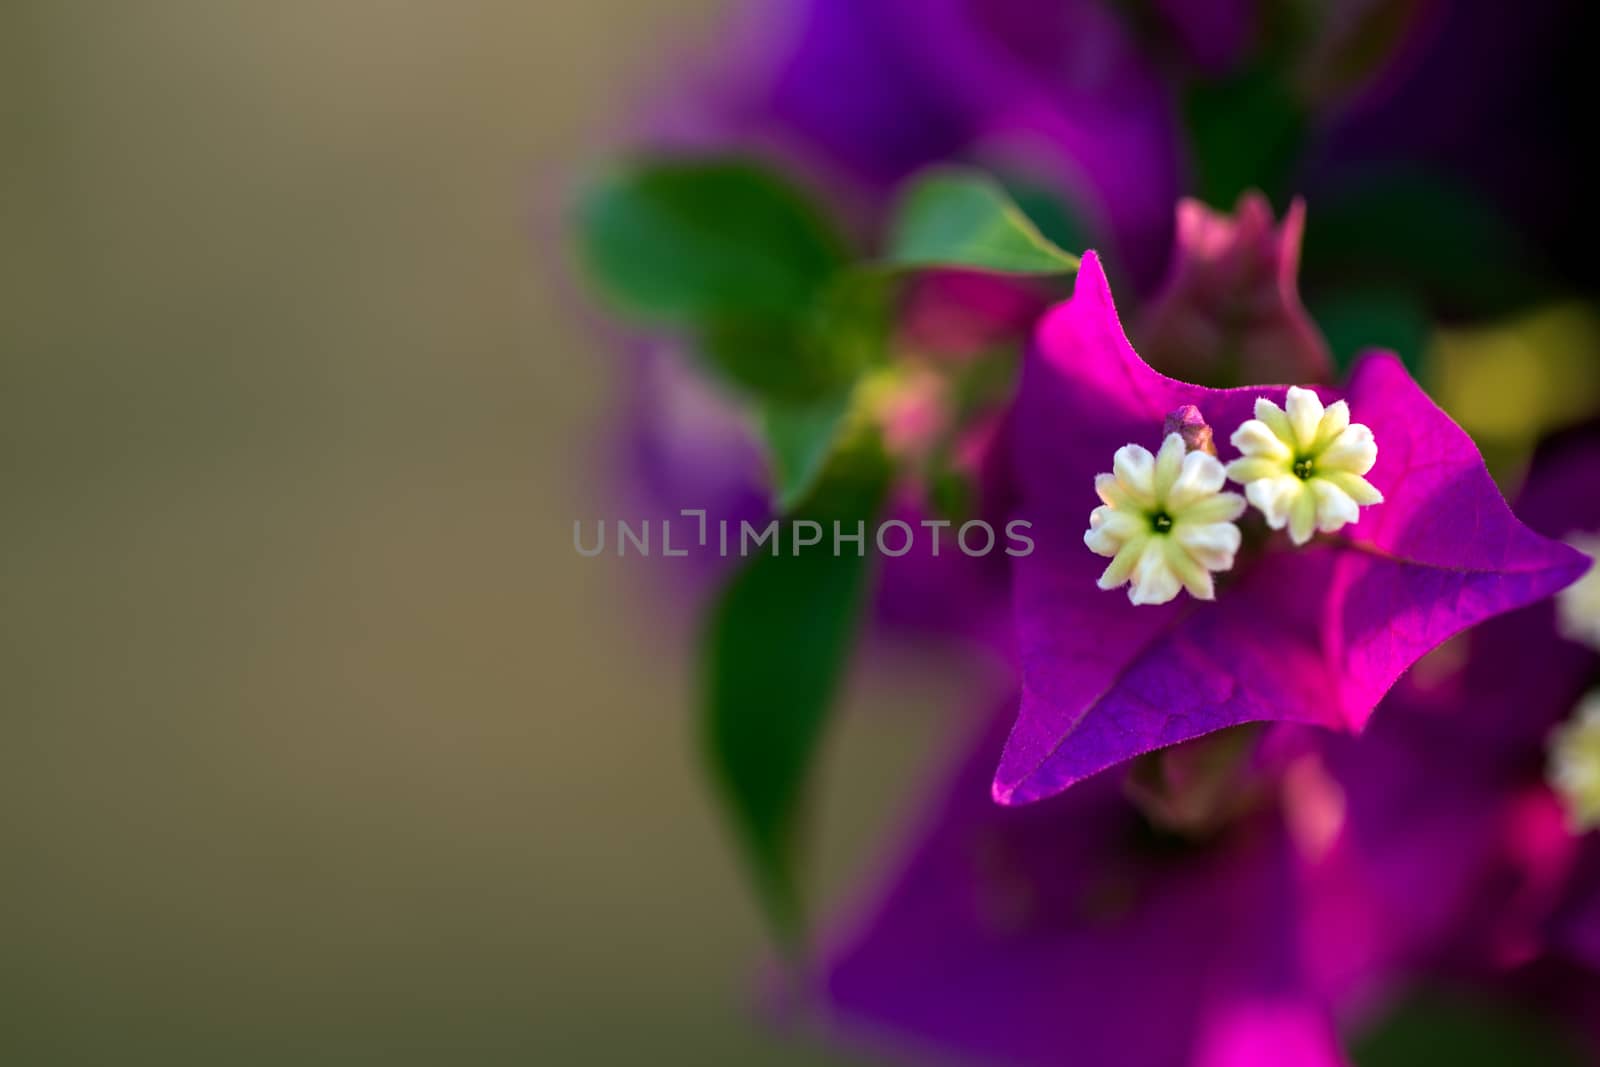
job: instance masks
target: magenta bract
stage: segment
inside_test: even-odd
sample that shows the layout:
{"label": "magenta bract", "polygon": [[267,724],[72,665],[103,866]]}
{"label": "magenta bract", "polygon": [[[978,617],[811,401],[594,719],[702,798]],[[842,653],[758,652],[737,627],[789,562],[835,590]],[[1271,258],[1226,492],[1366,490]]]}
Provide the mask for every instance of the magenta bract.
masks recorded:
{"label": "magenta bract", "polygon": [[1358,732],[1391,684],[1422,654],[1474,623],[1550,595],[1578,577],[1589,563],[1581,554],[1526,527],[1511,513],[1469,437],[1424,394],[1392,354],[1364,356],[1344,390],[1319,390],[1326,400],[1347,399],[1354,419],[1373,429],[1380,455],[1368,478],[1386,499],[1339,533],[1294,550],[1281,535],[1267,537],[1220,582],[1214,603],[1181,598],[1162,606],[1135,606],[1094,584],[1105,563],[1082,545],[1096,474],[1108,469],[1114,450],[1131,442],[1155,448],[1167,413],[1193,403],[1214,429],[1223,460],[1237,456],[1226,437],[1248,418],[1258,396],[1283,404],[1286,386],[1211,389],[1160,376],[1138,357],[1124,335],[1098,256],[1086,254],[1073,297],[1044,317],[1027,361],[1014,416],[1015,473],[1022,494],[1018,512],[1038,528],[1038,549],[1014,570],[1014,599],[1024,683],[1019,716],[994,779],[994,797],[1006,805],[1038,800],[1141,753],[1242,723],[1284,721]]}

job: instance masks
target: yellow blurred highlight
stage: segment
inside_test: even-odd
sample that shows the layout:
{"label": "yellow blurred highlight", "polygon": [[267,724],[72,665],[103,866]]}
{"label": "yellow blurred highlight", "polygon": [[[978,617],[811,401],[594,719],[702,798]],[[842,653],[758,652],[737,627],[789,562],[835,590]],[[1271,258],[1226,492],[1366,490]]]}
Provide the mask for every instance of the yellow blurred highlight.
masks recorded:
{"label": "yellow blurred highlight", "polygon": [[1582,303],[1571,302],[1548,305],[1502,323],[1467,329],[1440,329],[1433,335],[1426,363],[1430,370],[1432,394],[1476,440],[1490,458],[1521,456],[1544,434],[1582,419],[1600,403],[1600,315]]}

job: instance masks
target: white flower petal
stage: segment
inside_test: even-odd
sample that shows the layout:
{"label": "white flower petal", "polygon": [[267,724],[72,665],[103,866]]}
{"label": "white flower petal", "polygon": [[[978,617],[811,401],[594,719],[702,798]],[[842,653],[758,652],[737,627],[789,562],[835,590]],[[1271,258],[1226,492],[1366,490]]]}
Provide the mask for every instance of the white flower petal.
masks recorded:
{"label": "white flower petal", "polygon": [[1200,600],[1214,600],[1215,588],[1210,572],[1174,538],[1164,538],[1164,553],[1168,567],[1179,580],[1186,591],[1193,597]]}
{"label": "white flower petal", "polygon": [[1314,391],[1299,387],[1289,387],[1284,409],[1294,436],[1295,443],[1300,450],[1309,450],[1316,438],[1325,410],[1321,400]]}
{"label": "white flower petal", "polygon": [[1289,512],[1288,526],[1291,542],[1298,546],[1306,544],[1315,532],[1318,506],[1316,496],[1309,483],[1302,483],[1302,489],[1294,500]]}
{"label": "white flower petal", "polygon": [[1176,513],[1196,503],[1221,491],[1227,480],[1224,467],[1217,458],[1206,453],[1195,451],[1183,456],[1178,476],[1166,494],[1165,501],[1169,513]]}
{"label": "white flower petal", "polygon": [[1232,444],[1246,457],[1258,457],[1271,460],[1289,461],[1293,456],[1290,447],[1272,432],[1268,424],[1258,419],[1253,419],[1243,422],[1230,438]]}
{"label": "white flower petal", "polygon": [[1250,503],[1263,513],[1270,527],[1282,530],[1288,521],[1290,513],[1299,497],[1305,490],[1305,483],[1290,473],[1251,481],[1246,486],[1246,495]]}
{"label": "white flower petal", "polygon": [[1139,495],[1153,497],[1155,457],[1145,448],[1136,444],[1128,444],[1118,449],[1114,455],[1113,472],[1124,489]]}
{"label": "white flower petal", "polygon": [[1265,478],[1270,478],[1289,473],[1290,468],[1286,461],[1251,457],[1247,457],[1231,461],[1224,470],[1228,478],[1241,484],[1245,484]]}
{"label": "white flower petal", "polygon": [[1313,478],[1308,484],[1315,499],[1315,510],[1316,528],[1323,533],[1334,533],[1345,525],[1359,521],[1359,508],[1355,500],[1335,483],[1322,478]]}
{"label": "white flower petal", "polygon": [[1182,524],[1175,529],[1173,536],[1201,565],[1212,571],[1224,571],[1232,568],[1235,556],[1241,544],[1241,534],[1237,526],[1230,522],[1218,522],[1201,525]]}
{"label": "white flower petal", "polygon": [[1103,590],[1110,590],[1118,587],[1127,582],[1144,549],[1145,541],[1136,539],[1128,542],[1116,554],[1097,581],[1098,587]]}
{"label": "white flower petal", "polygon": [[1090,516],[1090,528],[1084,535],[1085,544],[1098,554],[1105,556],[1114,555],[1121,545],[1135,538],[1149,533],[1149,520],[1139,513],[1102,506],[1094,509]]}
{"label": "white flower petal", "polygon": [[1095,491],[1104,504],[1113,507],[1130,507],[1134,500],[1127,490],[1123,488],[1114,474],[1110,473],[1103,473],[1096,476],[1095,481]]}
{"label": "white flower petal", "polygon": [[1156,457],[1153,479],[1154,494],[1158,503],[1165,503],[1171,490],[1181,471],[1187,449],[1181,436],[1176,433],[1166,435]]}
{"label": "white flower petal", "polygon": [[1319,468],[1329,470],[1340,470],[1364,476],[1376,462],[1377,448],[1371,429],[1361,424],[1351,424],[1342,431],[1329,447],[1316,457],[1316,463]]}
{"label": "white flower petal", "polygon": [[1274,403],[1265,397],[1258,397],[1254,406],[1255,419],[1265,424],[1271,433],[1292,450],[1295,444],[1293,432],[1287,415]]}
{"label": "white flower petal", "polygon": [[1318,473],[1318,478],[1329,482],[1337,486],[1354,500],[1358,505],[1367,506],[1383,503],[1383,495],[1364,478],[1360,475],[1344,471],[1333,470]]}
{"label": "white flower petal", "polygon": [[1351,422],[1348,402],[1342,399],[1327,406],[1317,431],[1316,437],[1311,447],[1312,453],[1319,453],[1336,439]]}
{"label": "white flower petal", "polygon": [[1181,581],[1168,564],[1163,544],[1164,538],[1152,537],[1144,546],[1133,572],[1129,592],[1129,601],[1137,605],[1167,603],[1176,597],[1181,588]]}
{"label": "white flower petal", "polygon": [[1243,514],[1247,507],[1246,498],[1238,493],[1224,492],[1187,506],[1176,519],[1175,529],[1188,525],[1207,525],[1217,523],[1232,523]]}

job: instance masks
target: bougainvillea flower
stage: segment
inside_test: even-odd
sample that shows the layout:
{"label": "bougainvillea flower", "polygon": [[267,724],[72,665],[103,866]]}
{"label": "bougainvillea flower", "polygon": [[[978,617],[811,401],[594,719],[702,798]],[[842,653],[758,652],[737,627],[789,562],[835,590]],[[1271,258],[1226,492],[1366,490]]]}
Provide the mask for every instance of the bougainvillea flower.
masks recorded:
{"label": "bougainvillea flower", "polygon": [[1095,489],[1103,504],[1090,512],[1090,528],[1084,535],[1085,544],[1098,555],[1113,558],[1096,583],[1102,590],[1128,585],[1131,604],[1160,604],[1173,600],[1181,587],[1202,601],[1215,598],[1211,572],[1231,569],[1242,538],[1234,521],[1245,511],[1245,498],[1222,490],[1227,476],[1216,456],[1188,448],[1180,432],[1167,433],[1157,456],[1135,443],[1118,450],[1113,460],[1113,472],[1096,476]]}
{"label": "bougainvillea flower", "polygon": [[1158,375],[1137,356],[1122,331],[1104,273],[1094,253],[1085,256],[1073,297],[1044,317],[1024,370],[1014,417],[1013,444],[1021,514],[1036,524],[1038,549],[1013,570],[1023,689],[1020,712],[994,781],[994,797],[1006,805],[1038,800],[1132,756],[1246,722],[1287,721],[1358,733],[1394,680],[1422,654],[1470,625],[1551,594],[1576,579],[1589,565],[1582,553],[1530,531],[1511,514],[1470,439],[1427,398],[1393,355],[1371,353],[1360,362],[1343,392],[1322,391],[1325,402],[1346,401],[1352,419],[1370,427],[1380,451],[1368,479],[1386,501],[1337,534],[1298,548],[1269,535],[1242,557],[1210,603],[1186,597],[1161,606],[1134,605],[1097,587],[1101,561],[1081,544],[1082,518],[1092,506],[1094,478],[1120,447],[1157,442],[1167,415],[1191,403],[1222,436],[1250,419],[1261,397],[1283,406],[1288,390],[1281,386],[1214,390]]}
{"label": "bougainvillea flower", "polygon": [[1242,455],[1226,467],[1227,477],[1245,486],[1247,499],[1262,512],[1272,530],[1288,528],[1292,543],[1306,545],[1314,532],[1334,533],[1359,519],[1359,507],[1382,503],[1382,495],[1364,477],[1377,461],[1377,446],[1369,426],[1351,422],[1348,403],[1342,400],[1325,405],[1313,390],[1291,385],[1282,409],[1264,396],[1256,401],[1253,418],[1242,424],[1229,439]]}
{"label": "bougainvillea flower", "polygon": [[973,749],[939,791],[908,856],[827,962],[827,997],[845,1032],[937,1061],[1017,1065],[1110,1064],[1126,1067],[1257,1067],[1293,1062],[1298,1067],[1337,1067],[1343,1060],[1326,1009],[1304,991],[1298,960],[1292,847],[1274,810],[1263,808],[1201,844],[1158,835],[1106,777],[1036,808],[1014,809],[993,805],[987,784],[1008,715],[999,716],[989,737]]}
{"label": "bougainvillea flower", "polygon": [[[1320,789],[1289,794],[1288,808],[1323,806],[1336,812],[1329,846],[1310,872],[1307,907],[1319,973],[1344,989],[1392,974],[1398,960],[1408,957],[1414,966],[1446,954],[1457,971],[1466,960],[1497,969],[1523,965],[1547,951],[1584,961],[1600,976],[1600,835],[1574,835],[1545,763],[1547,739],[1576,713],[1600,663],[1594,650],[1558,635],[1555,603],[1547,599],[1488,621],[1426,658],[1383,700],[1370,730],[1360,738],[1330,737],[1320,748]],[[1541,534],[1563,538],[1600,530],[1600,437],[1577,435],[1540,451],[1517,503],[1517,516]]]}
{"label": "bougainvillea flower", "polygon": [[1242,196],[1232,215],[1215,211],[1195,199],[1180,200],[1177,211],[1177,233],[1167,280],[1139,325],[1138,335],[1144,359],[1164,372],[1188,380],[1219,386],[1261,381],[1325,382],[1333,376],[1329,348],[1300,302],[1297,279],[1305,215],[1304,202],[1295,201],[1280,224],[1274,224],[1271,205],[1260,192]]}

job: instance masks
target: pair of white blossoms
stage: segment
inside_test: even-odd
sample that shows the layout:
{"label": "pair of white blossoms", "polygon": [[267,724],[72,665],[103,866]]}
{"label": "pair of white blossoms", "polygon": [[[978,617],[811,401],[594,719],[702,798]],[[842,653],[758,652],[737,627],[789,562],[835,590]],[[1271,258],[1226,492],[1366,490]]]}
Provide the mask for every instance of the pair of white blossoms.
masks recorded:
{"label": "pair of white blossoms", "polygon": [[[1263,396],[1255,401],[1255,418],[1243,422],[1230,439],[1242,455],[1225,466],[1213,454],[1188,448],[1180,433],[1168,433],[1157,455],[1134,443],[1116,450],[1112,472],[1096,476],[1095,489],[1103,504],[1092,511],[1084,541],[1091,550],[1112,560],[1097,582],[1106,591],[1128,583],[1131,603],[1166,604],[1183,589],[1198,599],[1214,599],[1213,573],[1231,569],[1242,538],[1236,522],[1250,504],[1259,509],[1272,529],[1285,529],[1296,546],[1306,544],[1315,532],[1331,533],[1358,519],[1360,506],[1382,503],[1382,494],[1365,479],[1378,457],[1373,434],[1367,426],[1351,422],[1348,405],[1343,399],[1325,407],[1314,391],[1291,386],[1283,409]],[[1229,479],[1244,486],[1245,495],[1222,490]]]}

